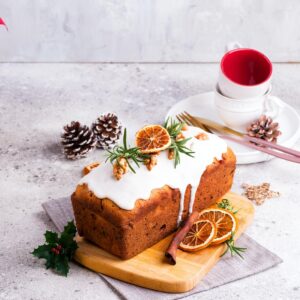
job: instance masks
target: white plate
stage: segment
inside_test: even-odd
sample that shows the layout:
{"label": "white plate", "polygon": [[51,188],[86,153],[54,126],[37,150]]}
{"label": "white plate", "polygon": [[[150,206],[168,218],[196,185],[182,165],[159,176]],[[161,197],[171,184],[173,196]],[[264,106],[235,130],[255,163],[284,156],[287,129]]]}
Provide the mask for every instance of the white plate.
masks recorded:
{"label": "white plate", "polygon": [[[213,120],[219,123],[222,123],[214,108],[214,92],[208,92],[189,97],[175,104],[169,111],[166,117],[170,117],[175,118],[177,114],[186,111],[194,115]],[[275,120],[279,122],[282,133],[278,140],[278,144],[288,147],[292,147],[297,141],[300,135],[300,118],[297,112],[292,107],[285,103],[280,116]],[[238,164],[246,164],[260,162],[268,160],[274,157],[261,152],[233,142],[227,141],[228,145],[232,148],[236,155]]]}

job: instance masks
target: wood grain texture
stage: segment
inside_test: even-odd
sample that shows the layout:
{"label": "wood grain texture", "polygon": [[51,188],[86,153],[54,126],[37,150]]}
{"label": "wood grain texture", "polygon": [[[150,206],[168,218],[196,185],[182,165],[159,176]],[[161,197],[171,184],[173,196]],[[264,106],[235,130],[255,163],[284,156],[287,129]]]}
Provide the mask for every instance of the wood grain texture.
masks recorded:
{"label": "wood grain texture", "polygon": [[[193,289],[218,261],[226,248],[224,244],[216,246],[212,246],[195,253],[188,253],[178,250],[177,259],[177,264],[174,266],[168,264],[164,256],[164,253],[170,242],[173,234],[133,258],[125,261],[118,258],[108,253],[80,237],[77,238],[79,248],[76,253],[75,260],[84,266],[96,272],[99,272],[117,279],[140,286],[160,291],[175,293],[184,292]],[[238,220],[238,230],[235,236],[237,238],[242,234],[252,221],[254,214],[254,209],[253,205],[250,201],[239,195],[229,192],[223,198],[229,199],[235,209],[239,210],[236,216]]]}

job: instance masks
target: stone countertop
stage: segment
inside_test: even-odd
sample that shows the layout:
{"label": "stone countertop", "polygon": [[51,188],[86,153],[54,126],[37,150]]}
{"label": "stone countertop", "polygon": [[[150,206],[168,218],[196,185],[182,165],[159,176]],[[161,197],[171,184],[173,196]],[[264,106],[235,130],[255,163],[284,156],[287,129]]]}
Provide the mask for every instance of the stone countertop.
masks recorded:
{"label": "stone countertop", "polygon": [[[43,239],[43,234],[46,229],[54,229],[53,225],[42,209],[41,203],[47,200],[71,194],[80,176],[80,172],[83,166],[97,159],[100,150],[96,151],[87,158],[76,161],[65,160],[60,150],[59,139],[63,125],[73,120],[78,120],[89,125],[101,112],[115,111],[122,118],[124,125],[134,131],[146,123],[160,123],[171,106],[185,97],[213,89],[217,77],[218,65],[212,64],[0,64],[0,180],[1,184],[0,203],[0,299],[118,299],[117,295],[95,274],[72,262],[69,278],[64,278],[44,269],[43,262],[34,258],[30,253]],[[233,191],[241,192],[240,186],[243,182],[258,184],[265,181],[270,182],[273,189],[282,193],[280,198],[270,199],[263,205],[257,208],[254,223],[248,230],[248,234],[260,243],[283,258],[284,263],[270,270],[250,277],[188,298],[193,299],[300,299],[300,245],[299,234],[300,220],[299,216],[300,206],[299,189],[300,185],[299,165],[277,159],[267,162],[237,167]],[[273,94],[278,96],[300,111],[300,65],[288,64],[277,64],[274,69]]]}

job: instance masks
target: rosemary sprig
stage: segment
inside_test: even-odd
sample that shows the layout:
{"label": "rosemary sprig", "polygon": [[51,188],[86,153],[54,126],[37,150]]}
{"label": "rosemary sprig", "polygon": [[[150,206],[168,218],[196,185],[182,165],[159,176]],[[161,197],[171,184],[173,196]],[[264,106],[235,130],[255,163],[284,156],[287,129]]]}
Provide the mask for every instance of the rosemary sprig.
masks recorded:
{"label": "rosemary sprig", "polygon": [[222,253],[221,257],[225,255],[229,250],[231,254],[231,256],[237,255],[241,258],[244,259],[241,253],[244,253],[247,249],[248,248],[239,247],[235,246],[234,235],[233,231],[231,234],[231,238],[225,242],[227,246],[227,248],[223,254]]}
{"label": "rosemary sprig", "polygon": [[131,146],[127,144],[127,131],[125,127],[123,137],[123,145],[117,145],[111,150],[107,150],[108,154],[106,159],[106,163],[109,160],[112,164],[116,161],[118,164],[120,158],[124,158],[127,162],[128,166],[133,173],[135,173],[135,172],[134,168],[130,162],[131,161],[133,161],[137,167],[140,167],[140,163],[144,163],[145,159],[149,158],[149,155],[141,153],[139,148],[137,147],[129,147]]}
{"label": "rosemary sprig", "polygon": [[235,214],[239,211],[237,210],[234,211],[234,207],[233,207],[228,199],[222,199],[222,201],[217,204],[218,207],[222,209],[225,209],[230,211],[234,214]]}
{"label": "rosemary sprig", "polygon": [[175,139],[180,132],[181,132],[184,125],[184,123],[178,122],[174,120],[169,117],[168,117],[164,124],[163,125],[164,128],[167,129],[168,132],[171,137]]}
{"label": "rosemary sprig", "polygon": [[[222,253],[221,257],[225,255],[229,250],[232,256],[236,254],[243,259],[243,257],[241,253],[243,253],[248,249],[246,248],[240,247],[236,247],[235,245],[234,236],[234,232],[231,232],[231,235],[230,239],[225,242],[227,246],[227,248],[223,254]],[[219,208],[228,210],[235,214],[239,211],[238,210],[234,211],[234,209],[229,200],[227,199],[222,199],[222,201],[216,205],[219,207]]]}
{"label": "rosemary sprig", "polygon": [[169,148],[173,150],[174,152],[174,165],[175,169],[176,167],[180,162],[180,155],[183,154],[193,157],[193,155],[195,152],[190,149],[186,146],[187,141],[188,141],[192,138],[188,138],[180,140],[176,140],[176,138],[180,133],[184,125],[184,123],[178,122],[169,118],[167,118],[167,119],[163,125],[163,126],[168,132],[171,138],[171,144]]}

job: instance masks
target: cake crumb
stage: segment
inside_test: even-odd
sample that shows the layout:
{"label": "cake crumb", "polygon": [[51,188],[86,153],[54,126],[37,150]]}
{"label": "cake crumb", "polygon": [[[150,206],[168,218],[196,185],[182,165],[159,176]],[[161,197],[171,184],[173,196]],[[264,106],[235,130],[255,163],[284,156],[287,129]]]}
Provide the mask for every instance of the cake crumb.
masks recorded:
{"label": "cake crumb", "polygon": [[257,205],[262,205],[265,201],[265,200],[270,198],[279,197],[281,193],[270,190],[270,183],[265,182],[257,186],[244,183],[242,185],[242,189],[243,187],[244,191],[243,195],[247,197],[248,199],[252,201]]}

